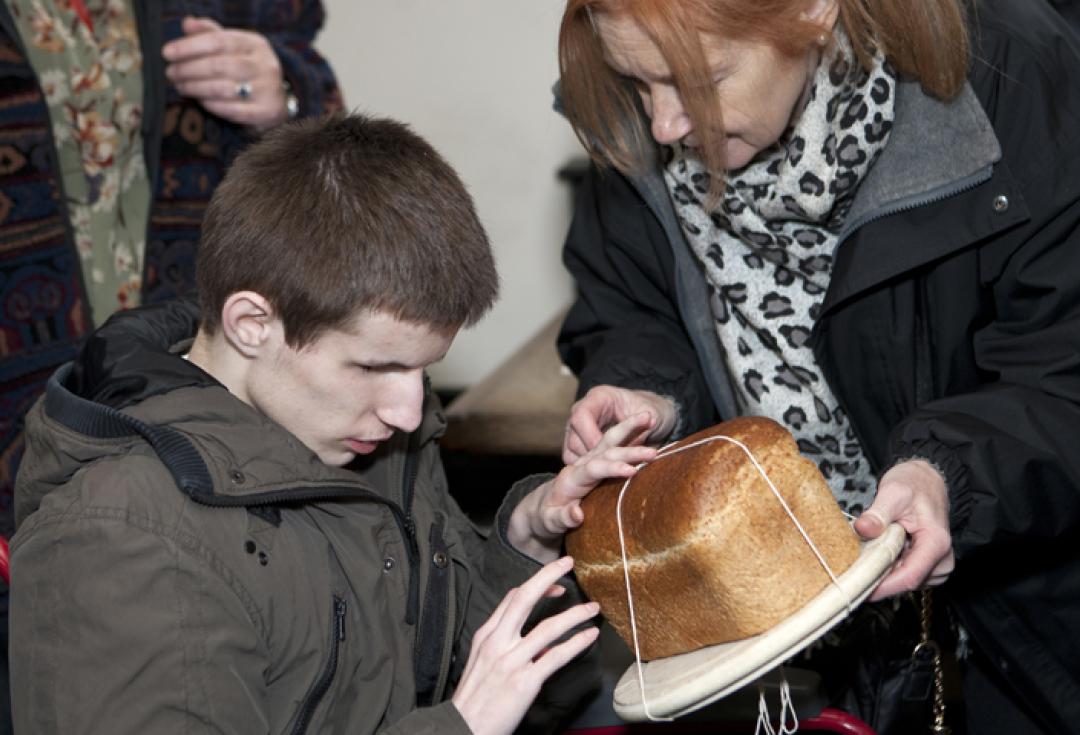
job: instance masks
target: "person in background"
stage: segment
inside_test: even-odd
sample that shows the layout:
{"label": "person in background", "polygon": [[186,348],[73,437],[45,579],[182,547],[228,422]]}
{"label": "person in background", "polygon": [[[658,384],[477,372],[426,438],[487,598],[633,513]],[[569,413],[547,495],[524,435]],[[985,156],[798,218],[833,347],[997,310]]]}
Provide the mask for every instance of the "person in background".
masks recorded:
{"label": "person in background", "polygon": [[342,102],[332,71],[311,45],[325,17],[319,1],[253,0],[241,2],[163,0],[3,0],[0,11],[0,163],[0,535],[13,532],[11,499],[14,477],[22,451],[22,418],[55,368],[73,357],[81,339],[118,309],[162,301],[192,292],[195,246],[206,204],[232,158],[262,131],[287,119],[340,109]]}
{"label": "person in background", "polygon": [[75,361],[59,369],[28,417],[28,449],[17,483],[18,530],[12,541],[12,686],[17,733],[312,732],[510,735],[551,676],[544,703],[562,714],[588,690],[597,672],[586,651],[596,639],[596,604],[582,601],[561,551],[563,532],[582,523],[580,500],[603,477],[627,477],[656,450],[623,444],[645,425],[643,415],[615,426],[595,448],[558,474],[528,477],[509,490],[489,534],[479,534],[448,493],[437,442],[446,424],[424,370],[445,355],[460,328],[476,323],[496,298],[498,280],[489,244],[463,183],[432,147],[398,122],[342,114],[281,125],[239,155],[211,199],[196,261],[199,306],[179,300],[118,313],[90,337]]}
{"label": "person in background", "polygon": [[[173,298],[192,291],[195,247],[206,204],[232,158],[260,132],[287,119],[335,110],[343,105],[333,73],[311,44],[325,17],[319,0],[249,0],[245,2],[162,0],[3,0],[0,4],[0,282],[0,537],[9,538],[14,529],[12,502],[14,478],[23,452],[23,418],[56,367],[72,358],[82,340],[116,310]],[[6,664],[0,661],[0,733],[8,728]],[[0,625],[6,637],[7,590],[0,590]]]}
{"label": "person in background", "polygon": [[1023,0],[778,0],[569,0],[560,32],[561,107],[597,165],[584,181],[563,256],[579,291],[558,339],[562,358],[580,377],[581,397],[568,422],[563,458],[570,462],[595,446],[607,427],[645,410],[652,416],[647,442],[665,442],[737,414],[765,415],[783,423],[827,478],[840,505],[859,517],[854,528],[869,539],[897,521],[910,533],[910,544],[874,594],[876,599],[939,584],[970,645],[962,661],[969,733],[1056,733],[1074,730],[1080,716],[1080,553],[1080,455],[1074,445],[1080,422],[1080,185],[1080,39],[1048,3]]}

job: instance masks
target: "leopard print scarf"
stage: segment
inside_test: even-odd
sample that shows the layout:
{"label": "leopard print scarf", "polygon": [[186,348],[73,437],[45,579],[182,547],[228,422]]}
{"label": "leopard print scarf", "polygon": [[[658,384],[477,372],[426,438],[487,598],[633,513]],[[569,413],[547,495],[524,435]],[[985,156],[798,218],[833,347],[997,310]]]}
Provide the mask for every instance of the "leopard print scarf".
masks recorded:
{"label": "leopard print scarf", "polygon": [[730,375],[736,376],[736,396],[743,414],[766,415],[782,423],[793,433],[802,452],[818,464],[841,507],[856,515],[872,501],[876,484],[862,448],[818,366],[808,343],[829,283],[837,237],[859,184],[886,144],[894,116],[895,73],[879,54],[869,73],[856,63],[847,37],[840,30],[815,72],[803,112],[780,140],[744,168],[727,174],[721,204],[711,211],[705,208],[710,177],[692,150],[674,146],[664,176],[688,243],[704,268],[710,288],[710,304]]}

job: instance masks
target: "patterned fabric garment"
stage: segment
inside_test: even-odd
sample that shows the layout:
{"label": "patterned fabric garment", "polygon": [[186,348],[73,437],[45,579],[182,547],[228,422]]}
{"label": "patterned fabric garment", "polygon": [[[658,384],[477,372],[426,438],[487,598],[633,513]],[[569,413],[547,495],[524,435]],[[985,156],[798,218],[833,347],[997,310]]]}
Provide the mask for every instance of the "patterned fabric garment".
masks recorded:
{"label": "patterned fabric garment", "polygon": [[66,201],[94,324],[99,324],[117,310],[139,303],[151,190],[147,175],[141,133],[143,94],[142,55],[130,0],[7,0],[32,65],[39,77],[49,111]]}
{"label": "patterned fabric garment", "polygon": [[840,34],[817,68],[802,114],[776,145],[765,151],[743,169],[728,173],[720,205],[712,211],[705,209],[710,177],[692,151],[676,145],[664,175],[688,242],[705,269],[711,292],[710,304],[730,374],[737,377],[736,393],[743,413],[773,417],[791,429],[803,454],[817,462],[841,507],[855,514],[870,505],[876,484],[861,446],[819,369],[808,343],[829,283],[837,237],[857,187],[887,142],[893,119],[895,74],[879,54],[870,73],[855,63],[849,42]]}

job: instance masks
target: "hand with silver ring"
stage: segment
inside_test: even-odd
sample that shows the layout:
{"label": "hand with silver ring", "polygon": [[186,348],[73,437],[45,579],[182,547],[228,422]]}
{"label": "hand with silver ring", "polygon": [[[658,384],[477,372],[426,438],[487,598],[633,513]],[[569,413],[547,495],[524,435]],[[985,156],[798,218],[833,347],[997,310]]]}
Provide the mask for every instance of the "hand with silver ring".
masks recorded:
{"label": "hand with silver ring", "polygon": [[195,99],[208,111],[231,122],[266,129],[287,119],[286,95],[280,61],[266,37],[256,32],[225,28],[212,19],[203,17],[185,17],[182,22],[183,36],[167,43],[162,49],[168,79],[182,95]]}

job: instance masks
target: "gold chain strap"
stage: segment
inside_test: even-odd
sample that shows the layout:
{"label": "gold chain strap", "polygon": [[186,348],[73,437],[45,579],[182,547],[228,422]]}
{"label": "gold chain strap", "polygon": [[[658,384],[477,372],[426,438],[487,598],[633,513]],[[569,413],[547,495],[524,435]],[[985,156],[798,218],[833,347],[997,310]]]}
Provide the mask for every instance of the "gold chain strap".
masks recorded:
{"label": "gold chain strap", "polygon": [[928,650],[932,653],[933,669],[933,722],[929,731],[937,735],[950,735],[951,730],[945,723],[944,676],[940,649],[937,643],[931,639],[932,596],[929,589],[923,589],[921,593],[921,633],[919,642],[913,651],[913,659],[922,648]]}

